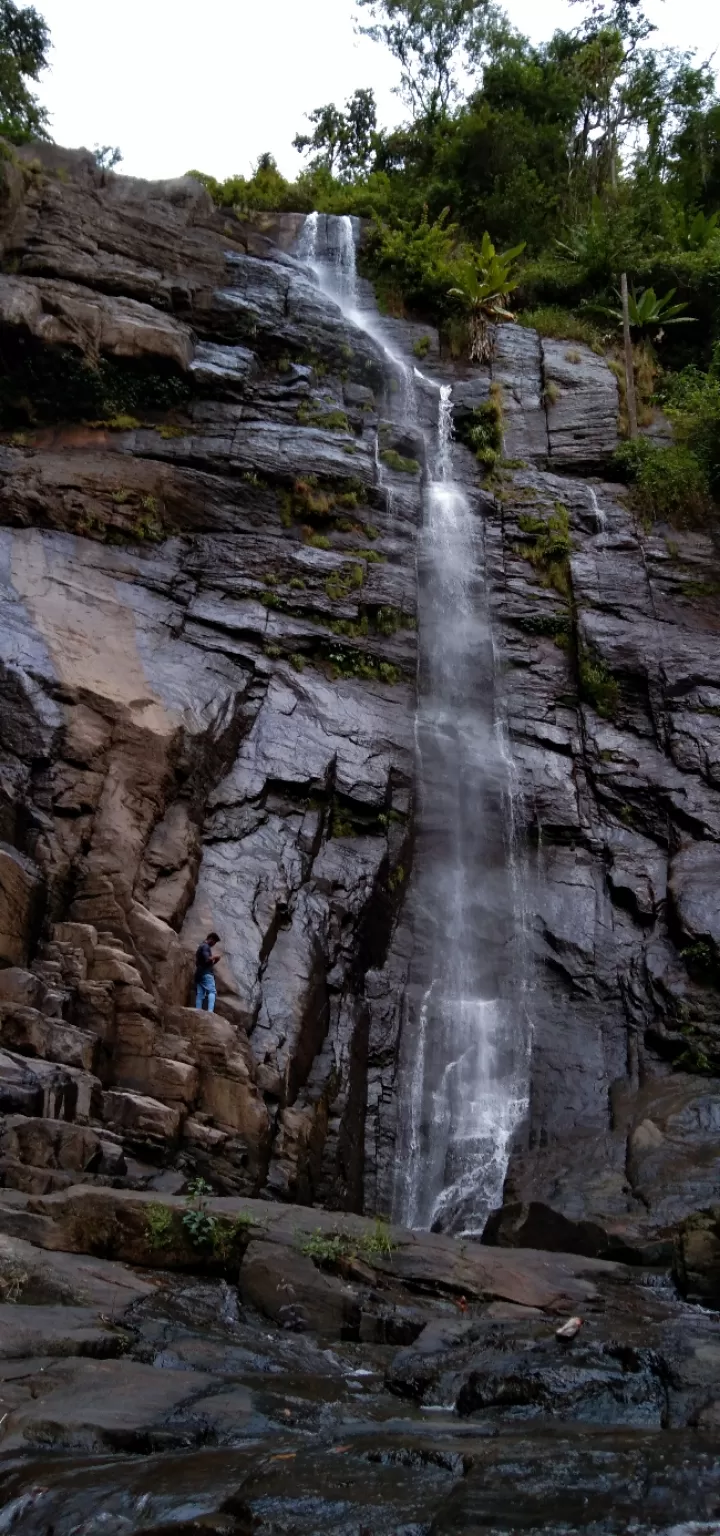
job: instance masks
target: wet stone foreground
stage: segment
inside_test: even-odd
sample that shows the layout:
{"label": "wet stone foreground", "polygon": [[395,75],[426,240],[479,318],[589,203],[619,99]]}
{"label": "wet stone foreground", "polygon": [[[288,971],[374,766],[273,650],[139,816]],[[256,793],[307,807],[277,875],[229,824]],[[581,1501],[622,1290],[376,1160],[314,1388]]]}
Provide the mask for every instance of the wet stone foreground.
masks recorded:
{"label": "wet stone foreground", "polygon": [[[488,1247],[306,1208],[212,1199],[205,1208],[219,1230],[242,1235],[204,1255],[188,1246],[183,1199],[167,1197],[163,1241],[158,1240],[157,1199],[135,1192],[77,1188],[35,1199],[5,1192],[0,1257],[0,1531],[28,1536],[234,1536],[332,1532],[344,1536],[431,1536],[453,1532],[631,1533],[720,1533],[720,1340],[716,1314],[678,1298],[668,1275],[578,1256]],[[584,1319],[574,1340],[556,1337],[571,1315]]]}

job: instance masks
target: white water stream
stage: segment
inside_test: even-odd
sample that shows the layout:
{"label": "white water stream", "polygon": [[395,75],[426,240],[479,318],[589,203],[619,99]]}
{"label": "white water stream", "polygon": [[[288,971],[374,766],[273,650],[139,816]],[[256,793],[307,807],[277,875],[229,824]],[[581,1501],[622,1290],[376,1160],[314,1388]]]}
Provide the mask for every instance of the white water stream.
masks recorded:
{"label": "white water stream", "polygon": [[414,1227],[481,1233],[489,1211],[501,1203],[511,1139],[527,1108],[527,1031],[523,997],[524,941],[519,886],[512,842],[511,764],[495,712],[494,661],[484,580],[484,527],[465,488],[454,476],[451,387],[426,378],[399,353],[375,307],[361,301],[356,271],[356,231],[352,219],[309,215],[296,254],[313,267],[323,292],[383,348],[397,383],[388,408],[401,427],[418,428],[418,392],[437,400],[436,427],[426,455],[431,471],[424,492],[425,515],[418,541],[419,623],[419,699],[416,726],[419,795],[418,832],[407,908],[414,932],[414,955],[404,1009],[394,1215]]}

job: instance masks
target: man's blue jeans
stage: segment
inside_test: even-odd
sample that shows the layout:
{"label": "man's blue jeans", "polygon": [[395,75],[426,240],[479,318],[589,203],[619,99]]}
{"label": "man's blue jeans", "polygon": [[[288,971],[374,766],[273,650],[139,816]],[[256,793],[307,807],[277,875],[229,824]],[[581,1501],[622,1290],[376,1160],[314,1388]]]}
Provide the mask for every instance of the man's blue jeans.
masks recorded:
{"label": "man's blue jeans", "polygon": [[196,1009],[202,1009],[207,1002],[207,1011],[214,1012],[215,1008],[216,994],[216,984],[214,975],[209,973],[204,976],[196,984],[196,1001],[195,1005]]}

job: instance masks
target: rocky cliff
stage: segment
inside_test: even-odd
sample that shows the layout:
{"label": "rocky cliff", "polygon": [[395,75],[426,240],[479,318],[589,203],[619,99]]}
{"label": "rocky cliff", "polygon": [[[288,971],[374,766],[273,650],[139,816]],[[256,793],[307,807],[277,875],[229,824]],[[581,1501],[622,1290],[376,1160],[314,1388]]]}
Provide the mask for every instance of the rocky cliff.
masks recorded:
{"label": "rocky cliff", "polygon": [[[0,1176],[6,1187],[41,1197],[78,1182],[171,1189],[204,1172],[218,1190],[359,1210],[388,1208],[394,1159],[403,992],[413,960],[412,903],[416,611],[415,538],[421,520],[421,440],[394,424],[393,381],[380,348],[344,319],[290,254],[301,221],[268,221],[266,233],[216,213],[198,183],[143,184],[99,172],[87,157],[50,149],[2,166],[0,314],[2,743],[0,882]],[[505,1204],[489,1233],[495,1241],[664,1263],[684,1221],[716,1200],[720,1143],[718,998],[720,787],[719,561],[709,536],[641,528],[608,472],[618,428],[615,378],[588,350],[504,325],[488,369],[447,369],[432,337],[425,369],[454,383],[456,434],[466,442],[489,398],[502,409],[505,460],[488,483],[468,450],[457,451],[483,530],[496,668],[496,708],[514,759],[514,846],[523,868],[532,1054],[530,1113],[511,1158]],[[192,949],[211,926],[223,934],[217,1018],[189,1009]],[[705,1257],[717,1249],[710,1216],[701,1220]],[[394,340],[409,351],[417,332],[397,325]]]}
{"label": "rocky cliff", "polygon": [[[169,1162],[186,1175],[211,1169],[216,1187],[360,1208],[368,1043],[367,974],[383,963],[409,863],[415,651],[413,538],[420,514],[419,466],[382,472],[395,494],[379,488],[379,409],[385,383],[381,353],[321,297],[306,272],[258,233],[221,218],[196,182],[151,186],[97,173],[88,157],[46,150],[40,162],[5,164],[0,293],[3,435],[0,459],[2,542],[2,836],[0,893],[3,1123],[0,1160],[4,1184],[40,1193],[83,1177],[145,1183]],[[192,949],[211,926],[223,934],[217,1019],[189,1009]],[[387,425],[380,446],[389,455],[404,447]]]}

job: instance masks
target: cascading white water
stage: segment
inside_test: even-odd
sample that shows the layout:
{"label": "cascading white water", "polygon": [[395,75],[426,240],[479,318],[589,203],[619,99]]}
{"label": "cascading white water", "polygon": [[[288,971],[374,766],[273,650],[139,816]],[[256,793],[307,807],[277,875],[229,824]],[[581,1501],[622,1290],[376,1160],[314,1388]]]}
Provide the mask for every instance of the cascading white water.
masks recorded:
{"label": "cascading white water", "polygon": [[493,656],[483,577],[483,526],[461,484],[453,478],[451,392],[448,385],[440,391],[436,477],[426,488],[426,515],[419,546],[420,642],[421,656],[417,735],[421,797],[413,901],[416,953],[409,994],[400,1131],[397,1190],[398,1213],[415,1226],[481,1231],[489,1211],[501,1202],[510,1138],[526,1108],[523,1039],[519,997],[513,995],[511,950],[520,959],[509,853],[510,802],[507,763],[495,721]]}
{"label": "cascading white water", "polygon": [[485,595],[483,524],[453,473],[452,390],[424,377],[389,343],[378,311],[360,304],[355,256],[356,234],[352,219],[312,215],[306,221],[297,253],[313,267],[322,289],[341,306],[349,321],[366,331],[384,350],[399,386],[391,399],[391,415],[407,428],[417,428],[417,391],[433,392],[438,401],[436,437],[427,447],[433,475],[425,487],[425,518],[418,545],[420,660],[416,732],[420,800],[415,861],[408,902],[415,943],[403,1028],[395,1215],[412,1226],[481,1232],[489,1211],[500,1203],[511,1138],[526,1109],[527,1034],[521,990],[523,942],[511,845],[512,819],[508,755],[495,719],[493,650]]}

